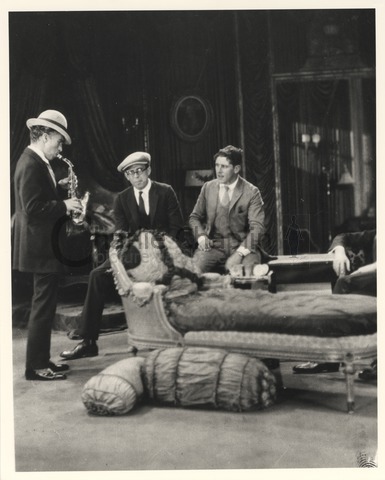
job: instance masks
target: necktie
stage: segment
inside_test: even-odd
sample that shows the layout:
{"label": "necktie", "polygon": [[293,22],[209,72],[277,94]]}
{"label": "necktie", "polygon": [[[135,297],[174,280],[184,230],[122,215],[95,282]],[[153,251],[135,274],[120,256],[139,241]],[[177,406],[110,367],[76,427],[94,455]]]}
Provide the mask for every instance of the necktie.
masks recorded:
{"label": "necktie", "polygon": [[143,191],[139,191],[139,211],[141,215],[147,215],[147,211],[146,213],[143,197]]}
{"label": "necktie", "polygon": [[56,179],[52,168],[50,164],[48,163],[46,164],[52,179],[55,186],[56,186],[57,182],[56,184]]}
{"label": "necktie", "polygon": [[224,186],[223,189],[224,189],[221,201],[221,204],[225,207],[227,207],[229,205],[230,201],[229,192],[229,188],[228,186]]}

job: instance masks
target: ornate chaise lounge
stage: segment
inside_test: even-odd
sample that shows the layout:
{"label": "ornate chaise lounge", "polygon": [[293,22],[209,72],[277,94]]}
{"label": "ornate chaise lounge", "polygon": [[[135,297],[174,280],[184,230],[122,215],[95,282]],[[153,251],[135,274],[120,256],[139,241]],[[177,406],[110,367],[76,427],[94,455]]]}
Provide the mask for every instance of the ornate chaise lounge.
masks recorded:
{"label": "ornate chaise lounge", "polygon": [[[141,232],[124,247],[121,237],[116,237],[110,249],[111,264],[117,288],[121,296],[128,326],[128,344],[136,349],[181,346],[195,346],[224,349],[228,351],[246,354],[265,359],[325,362],[339,362],[343,364],[347,388],[347,409],[350,414],[354,409],[354,374],[361,364],[375,359],[377,354],[377,311],[375,298],[357,295],[315,295],[311,292],[290,292],[272,293],[260,290],[245,290],[232,288],[226,276],[197,275],[189,258],[182,255],[175,243],[166,236],[151,237],[151,232]],[[127,251],[133,246],[140,252],[142,263],[134,268],[127,268]],[[146,262],[141,246],[146,245]]]}

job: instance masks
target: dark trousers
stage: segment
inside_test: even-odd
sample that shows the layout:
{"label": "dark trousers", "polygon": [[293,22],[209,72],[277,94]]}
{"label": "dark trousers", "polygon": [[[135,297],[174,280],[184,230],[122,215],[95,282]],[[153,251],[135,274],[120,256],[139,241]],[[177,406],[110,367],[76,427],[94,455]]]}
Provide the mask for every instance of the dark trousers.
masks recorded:
{"label": "dark trousers", "polygon": [[83,310],[79,332],[82,337],[87,340],[98,340],[102,316],[103,311],[107,297],[115,294],[118,299],[118,295],[115,286],[112,272],[110,272],[111,266],[109,259],[107,259],[103,264],[92,270],[90,274],[85,302]]}
{"label": "dark trousers", "polygon": [[47,368],[50,357],[51,333],[53,323],[56,309],[59,280],[59,274],[55,273],[34,273],[33,278],[34,290],[28,326],[28,332],[26,362],[26,369],[40,369]]}
{"label": "dark trousers", "polygon": [[376,272],[368,272],[366,273],[359,273],[351,275],[340,276],[337,280],[333,288],[333,294],[360,294],[364,295],[377,296]]}

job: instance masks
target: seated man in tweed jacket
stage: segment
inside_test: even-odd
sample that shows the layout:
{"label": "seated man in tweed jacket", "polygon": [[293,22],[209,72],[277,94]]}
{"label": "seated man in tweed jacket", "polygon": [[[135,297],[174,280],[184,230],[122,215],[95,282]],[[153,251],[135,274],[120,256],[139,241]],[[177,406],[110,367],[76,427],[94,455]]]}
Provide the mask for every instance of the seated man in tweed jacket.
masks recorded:
{"label": "seated man in tweed jacket", "polygon": [[262,250],[261,242],[265,234],[264,215],[264,203],[258,188],[244,179],[240,175],[243,150],[230,145],[219,150],[214,156],[216,176],[218,178],[205,183],[202,188],[194,208],[189,218],[189,224],[198,246],[194,254],[194,260],[201,271],[206,272],[225,269],[230,270],[237,265],[243,265],[249,270],[255,265],[272,258]]}

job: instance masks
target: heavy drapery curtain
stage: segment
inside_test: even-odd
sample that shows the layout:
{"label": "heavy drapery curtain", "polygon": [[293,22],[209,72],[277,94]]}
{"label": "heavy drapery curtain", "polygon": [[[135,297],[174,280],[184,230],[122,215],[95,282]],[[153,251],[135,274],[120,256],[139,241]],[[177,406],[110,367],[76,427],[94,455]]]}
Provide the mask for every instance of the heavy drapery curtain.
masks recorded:
{"label": "heavy drapery curtain", "polygon": [[240,40],[241,79],[242,83],[244,120],[245,150],[246,178],[260,189],[265,205],[265,214],[266,236],[264,243],[265,248],[272,253],[277,253],[276,201],[274,167],[272,114],[269,65],[268,50],[268,33],[266,12],[257,15],[243,12],[238,15],[239,23],[238,27]]}
{"label": "heavy drapery curtain", "polygon": [[63,30],[64,36],[64,48],[68,55],[68,65],[72,73],[74,95],[76,102],[76,119],[79,131],[83,138],[82,146],[84,150],[83,154],[88,155],[94,176],[100,184],[112,190],[119,189],[123,183],[115,168],[121,160],[116,153],[109,124],[106,118],[96,80],[96,72],[92,61],[95,45],[90,38],[89,32],[72,24]]}
{"label": "heavy drapery curtain", "polygon": [[125,183],[115,168],[122,159],[115,152],[115,148],[111,139],[111,134],[100,97],[101,93],[96,82],[93,61],[94,45],[91,41],[88,32],[71,23],[67,24],[64,18],[58,18],[53,14],[42,19],[39,15],[31,21],[31,17],[25,18],[21,14],[17,17],[10,17],[10,135],[11,189],[12,193],[13,177],[17,161],[22,151],[29,143],[29,134],[25,123],[28,118],[35,117],[47,109],[58,109],[66,115],[69,125],[69,131],[74,143],[63,154],[70,155],[77,171],[91,177],[104,188],[111,191],[120,191]]}

